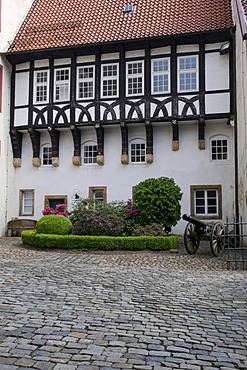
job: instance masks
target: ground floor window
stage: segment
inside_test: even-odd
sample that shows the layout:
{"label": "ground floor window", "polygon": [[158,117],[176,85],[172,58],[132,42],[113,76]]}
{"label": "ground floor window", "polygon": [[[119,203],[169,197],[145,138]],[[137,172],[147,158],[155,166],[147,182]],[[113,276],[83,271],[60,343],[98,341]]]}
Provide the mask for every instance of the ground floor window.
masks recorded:
{"label": "ground floor window", "polygon": [[191,185],[191,214],[200,217],[198,218],[218,219],[222,219],[222,198],[221,185],[195,185],[197,186]]}
{"label": "ground floor window", "polygon": [[100,187],[89,187],[89,198],[90,198],[96,201],[95,202],[94,206],[96,207],[97,206],[97,202],[106,202],[107,200],[107,188],[104,186]]}
{"label": "ground floor window", "polygon": [[44,204],[44,208],[50,207],[54,209],[55,209],[57,204],[66,204],[67,206],[67,195],[48,195],[46,196],[45,197]]}
{"label": "ground floor window", "polygon": [[34,190],[32,189],[25,189],[19,191],[19,215],[22,216],[33,216],[34,212]]}

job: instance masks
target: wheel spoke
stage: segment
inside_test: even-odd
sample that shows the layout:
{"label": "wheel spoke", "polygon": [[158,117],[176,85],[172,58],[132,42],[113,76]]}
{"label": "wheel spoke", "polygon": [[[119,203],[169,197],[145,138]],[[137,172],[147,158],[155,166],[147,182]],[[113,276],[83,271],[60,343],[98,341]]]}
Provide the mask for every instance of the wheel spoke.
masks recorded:
{"label": "wheel spoke", "polygon": [[200,239],[200,238],[197,234],[195,225],[188,223],[185,229],[184,236],[184,242],[186,250],[189,254],[195,254],[199,247]]}
{"label": "wheel spoke", "polygon": [[211,238],[210,243],[211,241],[211,247],[212,253],[216,256],[218,256],[224,249],[225,241],[224,228],[223,224],[219,223],[215,223],[212,228],[211,234]]}

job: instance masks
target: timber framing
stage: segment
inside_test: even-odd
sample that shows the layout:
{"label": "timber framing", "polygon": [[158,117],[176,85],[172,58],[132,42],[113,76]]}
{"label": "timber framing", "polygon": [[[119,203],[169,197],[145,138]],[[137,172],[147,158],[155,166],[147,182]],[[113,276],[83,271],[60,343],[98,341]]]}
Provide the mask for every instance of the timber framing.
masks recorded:
{"label": "timber framing", "polygon": [[[121,131],[122,139],[122,163],[128,163],[128,131],[127,126],[136,124],[145,126],[147,145],[146,152],[150,159],[153,155],[153,128],[156,124],[171,125],[172,135],[172,150],[179,150],[179,127],[185,122],[198,123],[198,145],[200,149],[205,149],[205,121],[210,120],[228,120],[233,114],[234,105],[233,100],[233,58],[231,53],[229,59],[229,89],[206,91],[205,76],[206,56],[213,52],[219,52],[217,48],[212,50],[205,48],[207,43],[219,43],[227,40],[231,42],[232,38],[231,29],[201,33],[155,38],[101,44],[42,50],[38,53],[38,60],[48,60],[48,67],[37,67],[35,63],[37,56],[37,52],[6,53],[8,60],[13,64],[11,98],[10,130],[13,130],[12,139],[14,155],[20,154],[16,146],[20,147],[21,137],[17,132],[29,132],[33,147],[33,156],[38,158],[38,132],[48,129],[52,144],[52,157],[59,158],[59,133],[61,129],[71,130],[74,144],[74,154],[75,162],[79,165],[81,154],[81,132],[83,128],[90,126],[96,128],[99,161],[102,165],[104,154],[104,126],[118,125]],[[198,90],[184,93],[178,90],[178,57],[196,55],[198,59]],[[95,71],[95,88],[94,97],[85,101],[78,98],[78,68],[83,64],[77,59],[91,55],[95,57],[94,62],[90,61],[82,65],[94,65]],[[152,77],[151,63],[153,58],[170,58],[170,92],[152,95]],[[105,63],[119,63],[119,95],[115,98],[102,98],[101,93],[102,74],[101,67]],[[126,72],[126,64],[129,61],[133,62],[144,61],[144,94],[131,97],[127,95]],[[57,67],[55,59],[70,60],[69,64],[61,64],[58,68],[69,68],[70,72],[69,91],[69,99],[58,103],[54,99],[54,74]],[[48,103],[34,103],[35,90],[35,71],[47,70],[49,74]],[[217,94],[230,94],[229,111],[223,112],[207,113],[206,106],[206,96]],[[16,105],[16,81],[19,74],[24,72],[28,75],[28,104]],[[21,111],[27,111],[27,120],[20,123],[16,126],[16,114]],[[179,51],[179,47],[185,45],[197,45],[197,51]],[[107,60],[101,58],[108,53],[120,55],[117,59]],[[163,48],[167,50],[164,54],[153,54],[152,49]],[[15,67],[20,63],[26,63],[29,67],[19,70]],[[143,56],[135,55],[135,50],[144,50]],[[132,57],[126,57],[126,53],[132,53]]]}

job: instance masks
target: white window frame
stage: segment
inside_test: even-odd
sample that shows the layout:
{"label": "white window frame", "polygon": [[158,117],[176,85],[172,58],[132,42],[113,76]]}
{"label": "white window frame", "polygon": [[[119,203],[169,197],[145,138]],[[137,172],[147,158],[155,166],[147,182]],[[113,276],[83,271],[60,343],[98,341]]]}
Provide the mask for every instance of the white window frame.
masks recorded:
{"label": "white window frame", "polygon": [[34,189],[21,189],[19,192],[19,215],[22,216],[33,216],[34,214]]}
{"label": "white window frame", "polygon": [[[115,98],[119,96],[119,63],[106,63],[101,65],[101,98]],[[107,83],[112,83],[116,84],[116,92],[114,95],[112,90],[112,94],[105,94],[104,85],[104,83],[109,84]],[[109,73],[111,66],[112,68],[116,67],[116,74],[109,74],[105,75],[105,70]],[[111,90],[111,89],[107,90],[107,92]],[[109,67],[109,71],[108,72],[107,70]],[[112,71],[113,73],[113,68]]]}
{"label": "white window frame", "polygon": [[[138,60],[136,61],[130,61],[126,63],[126,96],[136,96],[143,95],[144,93],[144,61],[142,60]],[[129,66],[132,65],[132,69],[135,64],[140,64],[142,72],[130,73],[129,72]],[[135,84],[139,85],[139,82],[134,80],[139,79],[141,80],[141,91],[135,92],[133,92],[134,89],[133,86]],[[131,91],[129,88],[129,84],[133,85],[132,86]],[[137,88],[137,90],[139,90],[138,86]]]}
{"label": "white window frame", "polygon": [[[42,166],[43,166],[47,167],[52,166],[52,146],[49,144],[44,144],[44,146],[43,144],[41,148],[42,150],[42,156],[41,160]],[[46,155],[48,154],[44,152],[48,152],[49,155],[48,156]],[[50,163],[45,163],[43,162],[47,161]],[[45,158],[46,156],[48,157],[46,158]]]}
{"label": "white window frame", "polygon": [[[97,143],[90,141],[86,142],[85,142],[82,147],[83,149],[83,163],[86,165],[92,165],[97,164],[97,153],[98,155],[97,148]],[[87,153],[89,154],[92,153],[92,155],[91,156],[87,155],[88,156],[84,155]],[[89,147],[92,147],[92,149],[89,149]],[[94,155],[96,152],[96,156]]]}
{"label": "white window frame", "polygon": [[[64,101],[68,101],[70,96],[70,68],[68,67],[64,68],[58,68],[54,69],[54,101],[57,102]],[[64,71],[64,72],[68,71],[68,79],[62,80],[57,80],[57,72],[61,72]],[[62,98],[60,97],[61,91],[59,94],[59,98],[57,98],[57,88],[62,90],[64,87],[66,91],[67,90],[66,98],[63,91],[62,96],[63,94]]]}
{"label": "white window frame", "polygon": [[[217,161],[223,162],[229,160],[229,137],[222,135],[218,135],[210,138],[210,160],[214,162]],[[223,141],[226,141],[226,145],[223,145]],[[216,145],[212,145],[214,144],[215,141],[216,143]],[[226,158],[221,158],[224,156]]]}
{"label": "white window frame", "polygon": [[[94,99],[95,93],[95,66],[93,65],[86,65],[84,66],[78,66],[77,69],[77,100],[87,100]],[[80,77],[80,70],[84,70],[85,71],[87,69],[91,69],[93,74],[93,76],[91,77]],[[80,84],[85,84],[83,88],[82,86],[83,91],[85,88],[85,92],[88,88],[89,93],[88,96],[84,96],[87,94],[80,96]],[[89,70],[87,73],[91,73]],[[91,85],[90,87],[87,85]]]}
{"label": "white window frame", "polygon": [[[49,71],[47,70],[36,70],[38,71],[34,71],[34,103],[37,104],[48,103],[49,99]],[[37,99],[38,95],[38,89],[40,88],[46,88],[46,99],[42,99],[42,100]],[[39,74],[43,74],[41,73],[46,74],[46,81],[43,81],[39,82],[38,79]]]}
{"label": "white window frame", "polygon": [[[154,96],[156,94],[169,93],[170,91],[170,58],[166,57],[167,58],[156,58],[151,60],[151,92]],[[155,78],[165,78],[163,77],[167,76],[167,89],[163,89],[155,91]],[[160,67],[156,72],[154,69],[155,62],[167,62],[167,70],[162,70]],[[159,87],[159,82],[158,85]]]}
{"label": "white window frame", "polygon": [[[222,219],[222,194],[221,185],[191,185],[191,214],[199,218],[206,219]],[[197,208],[204,208],[204,212],[199,212]],[[210,211],[210,207],[212,208],[217,207],[215,212]],[[203,196],[199,198],[197,192],[201,192]],[[210,192],[215,192],[215,197],[210,194]],[[215,200],[216,204],[213,203],[213,200]],[[209,203],[211,199],[211,204]]]}
{"label": "white window frame", "polygon": [[[140,138],[134,138],[136,139],[132,139],[129,143],[129,153],[130,163],[133,164],[145,164],[146,162],[146,142],[144,139]],[[133,153],[134,150],[134,155]]]}
{"label": "white window frame", "polygon": [[[178,91],[181,92],[187,92],[198,91],[199,83],[199,76],[198,59],[198,55],[192,55],[190,56],[184,56],[178,57]],[[190,81],[190,85],[192,83],[191,80],[192,74],[196,74],[196,85],[195,87],[185,88],[181,88],[181,83],[180,79],[182,75],[187,75]],[[195,59],[196,61],[196,67],[191,68],[187,68],[181,69],[180,62],[183,60],[189,60],[191,59]]]}

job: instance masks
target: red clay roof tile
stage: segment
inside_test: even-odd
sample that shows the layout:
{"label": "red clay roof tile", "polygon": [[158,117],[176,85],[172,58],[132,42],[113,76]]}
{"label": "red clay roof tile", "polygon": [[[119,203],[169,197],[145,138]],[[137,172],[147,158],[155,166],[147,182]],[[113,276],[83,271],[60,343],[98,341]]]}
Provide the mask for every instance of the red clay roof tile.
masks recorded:
{"label": "red clay roof tile", "polygon": [[[10,47],[9,52],[25,51],[95,43],[162,36],[232,28],[231,0],[225,0],[131,0],[34,0],[33,4],[15,39]],[[125,4],[134,4],[135,10],[130,13],[123,13]]]}

